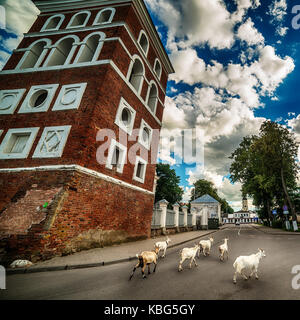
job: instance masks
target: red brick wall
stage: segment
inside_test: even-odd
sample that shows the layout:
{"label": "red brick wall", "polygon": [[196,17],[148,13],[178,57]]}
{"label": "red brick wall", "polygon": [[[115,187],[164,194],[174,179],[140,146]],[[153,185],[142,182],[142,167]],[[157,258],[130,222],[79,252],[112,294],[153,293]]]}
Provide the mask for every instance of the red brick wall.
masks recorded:
{"label": "red brick wall", "polygon": [[[118,241],[150,237],[152,211],[154,196],[106,181],[100,178],[88,176],[84,174],[72,171],[68,172],[29,172],[0,174],[0,187],[3,191],[0,195],[0,216],[4,217],[1,222],[5,221],[5,214],[11,205],[8,200],[12,198],[19,206],[18,210],[28,211],[27,204],[31,195],[33,204],[40,203],[49,198],[49,193],[53,197],[53,190],[57,190],[55,201],[51,202],[45,211],[46,219],[37,224],[33,224],[27,232],[17,232],[6,238],[0,242],[6,249],[9,259],[16,257],[21,257],[33,260],[44,259],[64,253],[69,253],[70,248],[77,250],[98,246],[98,247]],[[86,235],[94,233],[102,236],[92,238]],[[82,241],[86,241],[83,248]],[[39,194],[36,190],[40,190]]]}

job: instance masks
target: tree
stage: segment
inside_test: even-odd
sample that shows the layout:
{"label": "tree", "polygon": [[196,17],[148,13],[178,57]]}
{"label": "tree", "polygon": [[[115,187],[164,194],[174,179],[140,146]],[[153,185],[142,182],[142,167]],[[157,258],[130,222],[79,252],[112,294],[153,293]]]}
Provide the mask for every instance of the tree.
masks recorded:
{"label": "tree", "polygon": [[288,203],[294,220],[296,217],[296,213],[290,195],[296,187],[296,178],[298,170],[298,166],[296,161],[298,145],[293,134],[286,128],[275,122],[269,121],[265,121],[261,126],[260,131],[258,136],[244,137],[238,148],[234,151],[230,157],[233,161],[230,168],[231,178],[233,182],[241,181],[243,192],[253,197],[255,205],[263,207],[262,214],[266,214],[268,219],[272,219],[271,210],[272,206],[278,206],[282,207],[282,203]]}
{"label": "tree", "polygon": [[182,200],[183,190],[179,185],[180,181],[180,177],[176,175],[175,169],[171,169],[169,164],[165,164],[159,163],[156,167],[156,171],[158,178],[155,196],[155,202],[165,199],[172,205]]}

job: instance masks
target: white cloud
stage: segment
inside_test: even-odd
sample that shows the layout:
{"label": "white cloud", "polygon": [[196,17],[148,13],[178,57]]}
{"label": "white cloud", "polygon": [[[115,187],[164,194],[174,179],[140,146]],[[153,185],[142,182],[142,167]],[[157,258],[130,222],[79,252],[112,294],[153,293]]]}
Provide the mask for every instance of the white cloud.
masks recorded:
{"label": "white cloud", "polygon": [[260,32],[254,27],[254,24],[250,17],[248,18],[246,22],[239,27],[237,33],[238,38],[248,43],[248,45],[255,45],[264,43],[264,38]]}
{"label": "white cloud", "polygon": [[289,28],[288,27],[284,27],[280,26],[276,28],[276,34],[277,34],[282,37],[284,37],[286,35]]}
{"label": "white cloud", "polygon": [[268,14],[272,16],[272,21],[282,21],[287,13],[287,4],[286,0],[275,0],[270,4]]}

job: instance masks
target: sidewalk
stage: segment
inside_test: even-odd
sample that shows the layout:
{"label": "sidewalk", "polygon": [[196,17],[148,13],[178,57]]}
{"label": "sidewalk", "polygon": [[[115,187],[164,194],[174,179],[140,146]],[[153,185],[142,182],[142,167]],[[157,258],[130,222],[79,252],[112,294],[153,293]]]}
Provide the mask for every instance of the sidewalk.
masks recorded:
{"label": "sidewalk", "polygon": [[265,233],[273,235],[300,235],[300,232],[295,232],[285,231],[281,229],[268,227],[260,225],[252,224],[253,227],[258,230]]}
{"label": "sidewalk", "polygon": [[[7,269],[7,274],[26,273],[49,271],[54,271],[81,268],[95,267],[118,263],[136,259],[136,254],[148,250],[154,249],[154,243],[158,241],[164,241],[167,236],[163,236],[159,237],[138,241],[125,243],[108,247],[98,248],[77,252],[68,256],[56,257],[45,261],[39,262],[28,268]],[[193,231],[174,234],[175,235],[168,235],[171,240],[170,244],[168,248],[172,248],[193,240],[209,235],[209,234],[217,232],[218,230],[199,230],[197,231]],[[222,226],[219,230],[223,230],[227,226]]]}

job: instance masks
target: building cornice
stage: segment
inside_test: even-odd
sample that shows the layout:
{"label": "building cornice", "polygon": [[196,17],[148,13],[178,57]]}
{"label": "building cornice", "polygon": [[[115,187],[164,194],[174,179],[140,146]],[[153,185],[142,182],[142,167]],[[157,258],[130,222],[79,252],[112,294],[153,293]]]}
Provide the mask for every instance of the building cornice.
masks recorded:
{"label": "building cornice", "polygon": [[158,55],[168,74],[174,73],[175,71],[171,63],[164,47],[161,41],[154,25],[146,7],[143,0],[54,0],[52,1],[47,0],[43,1],[33,1],[39,10],[43,13],[48,13],[66,10],[74,9],[89,8],[101,5],[115,5],[120,4],[133,3],[134,6],[138,14],[142,20],[146,29],[151,37],[154,44],[154,48],[158,51]]}

